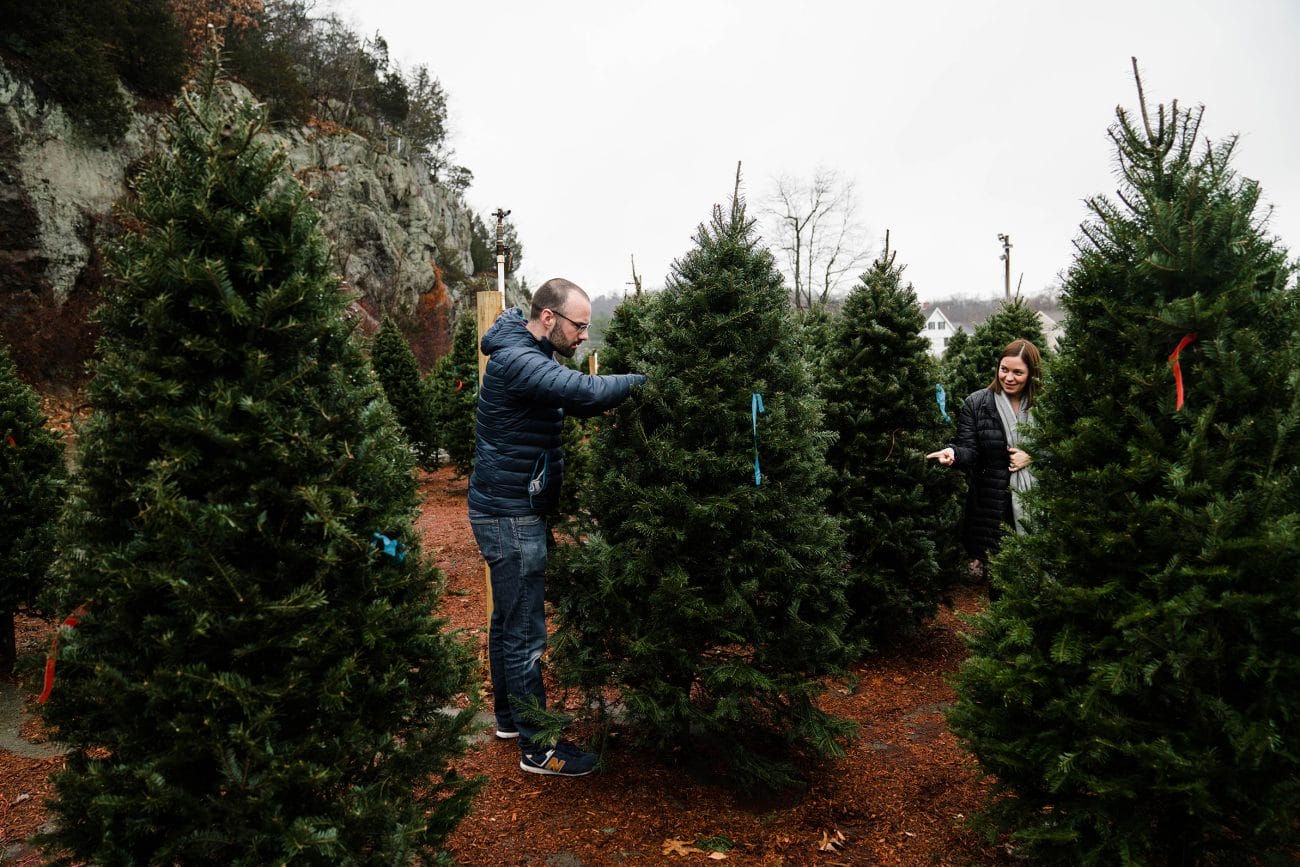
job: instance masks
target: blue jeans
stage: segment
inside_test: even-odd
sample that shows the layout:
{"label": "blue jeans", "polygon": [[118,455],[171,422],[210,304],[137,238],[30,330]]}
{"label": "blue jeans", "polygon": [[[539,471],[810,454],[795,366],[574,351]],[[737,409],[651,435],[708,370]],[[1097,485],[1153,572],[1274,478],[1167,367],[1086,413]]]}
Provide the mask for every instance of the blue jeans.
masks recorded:
{"label": "blue jeans", "polygon": [[521,750],[532,753],[536,748],[532,740],[540,729],[524,718],[524,712],[535,700],[538,707],[546,708],[546,697],[541,675],[541,659],[547,640],[544,610],[544,586],[549,530],[542,516],[496,517],[470,512],[470,521],[479,548],[489,567],[493,601],[489,632],[489,657],[497,728],[519,730]]}

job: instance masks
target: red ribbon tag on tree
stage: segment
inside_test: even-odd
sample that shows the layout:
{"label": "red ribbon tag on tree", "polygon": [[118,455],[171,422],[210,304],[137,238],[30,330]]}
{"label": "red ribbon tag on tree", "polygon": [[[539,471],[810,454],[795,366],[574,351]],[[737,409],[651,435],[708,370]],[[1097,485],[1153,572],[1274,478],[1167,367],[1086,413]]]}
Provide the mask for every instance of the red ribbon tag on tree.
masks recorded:
{"label": "red ribbon tag on tree", "polygon": [[459,392],[463,389],[464,385],[464,381],[459,378],[456,382],[456,391]]}
{"label": "red ribbon tag on tree", "polygon": [[[54,677],[59,637],[57,630],[52,641],[50,652],[47,657],[43,690],[36,701],[41,704],[46,703],[52,691],[54,683]],[[75,627],[79,622],[79,616],[85,613],[87,607],[82,605],[62,622],[64,627]]]}
{"label": "red ribbon tag on tree", "polygon": [[1184,403],[1184,388],[1179,361],[1179,355],[1189,344],[1196,340],[1197,334],[1193,332],[1184,336],[1168,359],[1172,366],[1176,389],[1176,410],[1181,410]]}
{"label": "red ribbon tag on tree", "polygon": [[7,435],[7,444],[12,447],[16,447],[16,442],[12,435]]}

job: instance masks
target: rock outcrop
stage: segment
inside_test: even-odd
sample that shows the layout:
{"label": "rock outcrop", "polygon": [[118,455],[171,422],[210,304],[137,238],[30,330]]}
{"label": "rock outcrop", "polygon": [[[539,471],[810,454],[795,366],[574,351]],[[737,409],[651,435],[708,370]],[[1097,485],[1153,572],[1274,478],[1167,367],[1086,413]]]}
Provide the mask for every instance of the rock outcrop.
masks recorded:
{"label": "rock outcrop", "polygon": [[[95,242],[135,168],[163,145],[164,113],[136,112],[122,141],[109,145],[87,139],[74,127],[57,103],[44,99],[24,80],[0,63],[0,338],[8,342],[26,379],[53,382],[76,377],[93,345],[94,334],[84,318],[97,299],[100,272]],[[411,323],[438,310],[435,320],[415,325],[441,332],[431,343],[445,352],[449,302],[440,275],[444,270],[471,274],[472,215],[460,198],[431,179],[421,160],[406,160],[387,143],[350,132],[303,128],[267,133],[286,152],[291,169],[307,189],[322,216],[322,228],[333,244],[339,274],[360,295],[359,316],[393,314]]]}

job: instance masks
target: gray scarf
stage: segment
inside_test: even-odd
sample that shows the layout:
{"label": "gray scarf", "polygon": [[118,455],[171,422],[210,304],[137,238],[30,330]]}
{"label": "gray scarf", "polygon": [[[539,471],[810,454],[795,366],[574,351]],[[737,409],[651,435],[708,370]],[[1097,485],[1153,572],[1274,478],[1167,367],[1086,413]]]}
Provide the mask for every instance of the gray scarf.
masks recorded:
{"label": "gray scarf", "polygon": [[[1021,439],[1019,425],[1030,422],[1031,416],[1022,397],[1019,413],[1013,410],[1010,401],[1004,393],[995,391],[995,402],[1008,446],[1019,447]],[[1010,474],[1010,481],[1013,519],[1016,532],[1022,534],[1026,532],[1023,520],[1023,510],[1020,494],[1033,486],[1035,480],[1031,470],[1028,466]]]}

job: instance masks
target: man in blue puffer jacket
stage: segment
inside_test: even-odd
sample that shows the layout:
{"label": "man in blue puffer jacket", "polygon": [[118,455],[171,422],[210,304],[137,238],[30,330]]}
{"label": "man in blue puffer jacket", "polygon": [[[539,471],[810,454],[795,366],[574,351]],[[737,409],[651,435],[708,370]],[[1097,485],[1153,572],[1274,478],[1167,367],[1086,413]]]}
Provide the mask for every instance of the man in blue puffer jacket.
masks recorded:
{"label": "man in blue puffer jacket", "polygon": [[554,352],[569,358],[587,338],[591,312],[590,300],[580,286],[558,277],[545,282],[534,294],[528,320],[517,308],[505,311],[482,337],[481,351],[489,356],[478,398],[476,429],[476,460],[468,491],[469,518],[480,550],[488,564],[494,604],[488,638],[497,738],[520,740],[522,769],[541,774],[580,776],[593,770],[597,757],[564,740],[551,745],[536,742],[539,728],[527,719],[530,706],[546,707],[540,660],[547,640],[543,604],[549,530],[545,518],[557,505],[563,474],[562,430],[565,413],[588,417],[619,405],[646,376],[639,374],[597,376],[580,373],[556,361]]}

